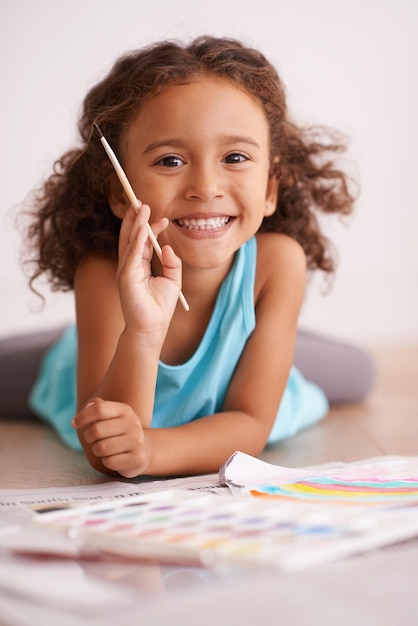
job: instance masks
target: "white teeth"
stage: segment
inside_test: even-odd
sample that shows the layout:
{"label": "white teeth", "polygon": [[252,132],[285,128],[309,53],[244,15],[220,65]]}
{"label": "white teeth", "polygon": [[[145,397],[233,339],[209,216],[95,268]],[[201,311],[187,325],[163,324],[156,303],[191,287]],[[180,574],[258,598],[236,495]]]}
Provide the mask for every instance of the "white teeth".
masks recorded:
{"label": "white teeth", "polygon": [[224,217],[213,217],[208,219],[204,219],[186,218],[177,220],[177,224],[188,229],[201,230],[210,230],[220,228],[227,224],[230,218],[226,216]]}

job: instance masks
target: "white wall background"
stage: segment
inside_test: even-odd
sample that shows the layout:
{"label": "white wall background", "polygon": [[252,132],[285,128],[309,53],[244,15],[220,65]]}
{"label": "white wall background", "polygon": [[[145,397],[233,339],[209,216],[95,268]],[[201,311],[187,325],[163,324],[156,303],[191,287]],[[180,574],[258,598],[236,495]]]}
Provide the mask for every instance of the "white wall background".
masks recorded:
{"label": "white wall background", "polygon": [[348,226],[331,219],[326,231],[338,248],[341,263],[330,295],[322,296],[316,279],[309,289],[301,318],[302,325],[349,340],[368,344],[418,341],[418,203],[418,3],[413,0],[212,0],[205,2],[197,0],[58,0],[14,0],[0,5],[0,70],[1,74],[0,157],[1,194],[0,211],[0,336],[39,329],[74,320],[72,294],[51,294],[46,286],[47,303],[41,312],[38,299],[30,293],[19,264],[20,239],[13,224],[14,209],[50,170],[53,160],[72,145],[79,106],[87,90],[105,74],[119,54],[162,38],[190,39],[204,33],[238,38],[262,50],[279,70],[286,84],[290,109],[299,122],[317,122],[335,126],[351,137],[349,159],[358,174],[362,190],[355,214]]}

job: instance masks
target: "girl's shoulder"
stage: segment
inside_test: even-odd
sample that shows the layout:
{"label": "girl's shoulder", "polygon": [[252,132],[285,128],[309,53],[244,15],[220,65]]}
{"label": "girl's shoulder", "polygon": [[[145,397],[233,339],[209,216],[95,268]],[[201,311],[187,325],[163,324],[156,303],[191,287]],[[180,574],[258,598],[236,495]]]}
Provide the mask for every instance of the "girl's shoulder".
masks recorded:
{"label": "girl's shoulder", "polygon": [[109,257],[91,254],[85,257],[79,264],[76,271],[76,276],[88,276],[97,274],[101,275],[109,273],[115,277],[117,266],[117,261]]}
{"label": "girl's shoulder", "polygon": [[258,233],[256,237],[257,243],[257,260],[255,284],[255,292],[256,302],[266,290],[282,295],[287,289],[291,289],[302,292],[305,288],[307,268],[307,259],[302,247],[296,240],[284,234],[268,232],[266,233]]}
{"label": "girl's shoulder", "polygon": [[117,265],[116,261],[108,257],[92,255],[89,255],[80,262],[75,273],[74,286],[76,294],[80,291],[90,293],[96,289],[105,287],[110,288],[116,287],[116,273]]}
{"label": "girl's shoulder", "polygon": [[269,273],[269,267],[272,272],[282,269],[289,271],[295,270],[297,272],[306,267],[306,257],[303,248],[296,240],[289,236],[284,234],[272,232],[266,232],[256,234],[257,248],[257,270],[262,269],[264,273]]}

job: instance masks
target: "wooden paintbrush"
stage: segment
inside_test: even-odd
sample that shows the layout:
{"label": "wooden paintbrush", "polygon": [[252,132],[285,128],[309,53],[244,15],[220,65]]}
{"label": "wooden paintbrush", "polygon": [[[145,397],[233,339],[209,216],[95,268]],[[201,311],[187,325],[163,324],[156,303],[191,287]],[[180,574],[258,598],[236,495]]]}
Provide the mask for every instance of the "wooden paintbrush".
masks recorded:
{"label": "wooden paintbrush", "polygon": [[[137,212],[141,205],[125,173],[114,152],[97,124],[94,122],[94,126],[99,135],[102,144],[126,193],[131,204]],[[148,222],[147,225],[149,238],[157,255],[162,263],[162,250]],[[179,299],[185,310],[189,311],[189,306],[182,292],[180,290]]]}

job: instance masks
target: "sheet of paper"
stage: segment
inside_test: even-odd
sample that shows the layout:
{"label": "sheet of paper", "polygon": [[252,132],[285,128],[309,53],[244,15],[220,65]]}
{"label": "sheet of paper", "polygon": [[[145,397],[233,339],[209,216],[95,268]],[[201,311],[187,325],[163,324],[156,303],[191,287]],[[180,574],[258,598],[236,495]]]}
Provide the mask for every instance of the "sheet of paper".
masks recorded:
{"label": "sheet of paper", "polygon": [[[126,609],[134,607],[138,594],[135,590],[123,585],[113,585],[109,582],[87,575],[80,565],[73,561],[57,561],[21,560],[14,558],[3,558],[0,562],[0,620],[2,624],[66,624],[65,616],[72,617],[71,624],[76,616],[80,620],[80,624],[84,623],[84,619],[96,617],[98,623],[106,617],[113,615],[115,619],[120,619]],[[52,615],[57,615],[57,621],[46,621]]]}
{"label": "sheet of paper", "polygon": [[271,464],[238,451],[229,458],[220,469],[219,478],[221,484],[225,484],[239,492],[244,492],[256,485],[277,485],[293,483],[305,479],[311,479],[317,477],[325,477],[342,481],[351,481],[360,480],[379,481],[402,480],[406,479],[418,481],[418,456],[412,457],[391,456],[377,457],[349,463],[330,463],[317,466],[311,466],[299,468],[288,468]]}
{"label": "sheet of paper", "polygon": [[206,475],[156,480],[139,480],[127,482],[121,481],[109,481],[97,484],[76,486],[27,489],[0,489],[0,524],[12,524],[16,522],[27,522],[32,515],[32,508],[36,506],[55,507],[71,503],[84,503],[105,501],[169,489],[185,489],[195,491],[215,491],[221,492],[226,489],[220,486],[218,474],[208,474]]}

